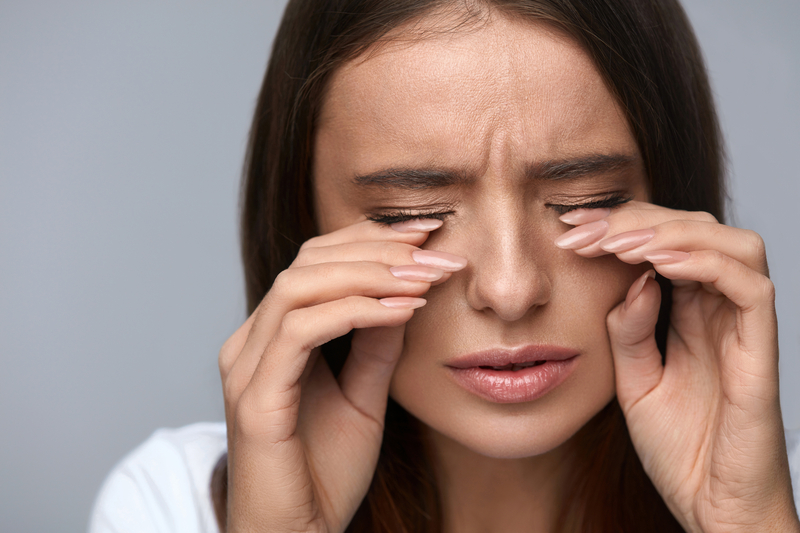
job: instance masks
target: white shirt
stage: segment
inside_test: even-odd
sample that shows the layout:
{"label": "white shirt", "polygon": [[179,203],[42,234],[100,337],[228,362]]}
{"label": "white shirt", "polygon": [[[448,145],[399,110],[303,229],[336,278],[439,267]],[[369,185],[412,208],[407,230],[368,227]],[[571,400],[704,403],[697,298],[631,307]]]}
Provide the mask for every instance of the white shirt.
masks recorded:
{"label": "white shirt", "polygon": [[[221,454],[227,449],[225,423],[198,423],[177,429],[160,429],[127,456],[114,468],[105,481],[96,500],[90,521],[89,533],[218,533],[210,493],[210,480],[212,471]],[[800,509],[800,430],[786,431],[787,447],[796,508]]]}

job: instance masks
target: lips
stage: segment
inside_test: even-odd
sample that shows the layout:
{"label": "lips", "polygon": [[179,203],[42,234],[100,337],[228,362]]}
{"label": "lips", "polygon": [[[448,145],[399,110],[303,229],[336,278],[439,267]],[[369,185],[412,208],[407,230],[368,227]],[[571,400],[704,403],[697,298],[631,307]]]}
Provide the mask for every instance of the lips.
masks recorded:
{"label": "lips", "polygon": [[517,403],[535,400],[543,396],[565,381],[576,367],[578,352],[572,349],[556,346],[532,345],[514,349],[498,349],[479,352],[456,357],[445,364],[457,384],[474,394],[495,403]]}
{"label": "lips", "polygon": [[532,364],[547,361],[563,361],[578,355],[577,351],[564,347],[544,345],[531,345],[513,349],[494,349],[456,357],[446,363],[448,367],[463,369],[477,367],[484,367],[497,369],[514,365],[532,366]]}
{"label": "lips", "polygon": [[479,368],[500,371],[518,371],[524,368],[528,368],[534,366],[538,366],[545,363],[547,360],[539,360],[541,361],[536,361],[521,363],[511,363],[501,366],[490,366],[484,365]]}

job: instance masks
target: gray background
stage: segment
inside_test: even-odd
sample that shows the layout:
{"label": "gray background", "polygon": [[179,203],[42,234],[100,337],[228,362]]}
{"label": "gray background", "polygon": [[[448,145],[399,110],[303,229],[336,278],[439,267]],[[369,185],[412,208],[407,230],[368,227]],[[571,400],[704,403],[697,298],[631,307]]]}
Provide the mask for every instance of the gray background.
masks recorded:
{"label": "gray background", "polygon": [[[238,179],[249,120],[283,1],[174,2],[26,1],[0,1],[0,395],[0,529],[4,532],[83,531],[94,495],[111,466],[157,427],[223,419],[216,364],[217,349],[246,317],[237,247],[236,214]],[[735,224],[761,232],[767,242],[772,275],[778,290],[783,411],[786,427],[800,428],[800,297],[797,207],[800,185],[795,164],[800,146],[800,1],[770,1],[693,0],[686,5],[707,55],[730,152]]]}

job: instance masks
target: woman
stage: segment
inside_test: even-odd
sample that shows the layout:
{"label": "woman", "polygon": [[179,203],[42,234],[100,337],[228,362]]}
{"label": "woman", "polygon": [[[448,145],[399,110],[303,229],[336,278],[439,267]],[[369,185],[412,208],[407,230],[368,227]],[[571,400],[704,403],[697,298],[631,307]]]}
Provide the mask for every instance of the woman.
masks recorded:
{"label": "woman", "polygon": [[[778,396],[776,321],[763,244],[755,233],[722,225],[722,156],[716,119],[699,51],[681,8],[675,2],[443,1],[307,2],[290,2],[275,43],[253,124],[244,188],[243,246],[250,316],[219,353],[227,421],[227,454],[217,463],[211,483],[216,520],[226,531],[798,531]],[[210,500],[172,492],[159,513],[210,515]],[[164,467],[173,481],[179,469],[210,471],[213,443],[203,447],[203,460]],[[149,497],[163,490],[150,481]]]}

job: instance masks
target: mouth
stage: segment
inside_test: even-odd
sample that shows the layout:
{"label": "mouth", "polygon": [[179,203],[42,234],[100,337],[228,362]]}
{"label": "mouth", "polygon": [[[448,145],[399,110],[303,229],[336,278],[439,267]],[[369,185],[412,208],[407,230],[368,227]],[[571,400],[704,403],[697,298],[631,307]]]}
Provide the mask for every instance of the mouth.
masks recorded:
{"label": "mouth", "polygon": [[505,371],[510,371],[515,372],[527,368],[540,365],[545,363],[545,360],[538,360],[540,361],[535,361],[523,363],[511,363],[501,366],[490,366],[486,365],[477,367],[486,370]]}
{"label": "mouth", "polygon": [[553,390],[566,380],[577,365],[578,351],[563,347],[554,346],[532,345],[514,349],[495,349],[456,357],[445,364],[455,382],[468,391],[486,400],[496,403],[516,403],[532,401],[541,397]]}
{"label": "mouth", "polygon": [[579,355],[577,350],[559,346],[543,345],[529,345],[516,348],[508,349],[504,348],[492,349],[455,357],[445,363],[446,366],[457,369],[478,368],[501,371],[517,371],[534,366],[538,366],[550,361],[563,361]]}

